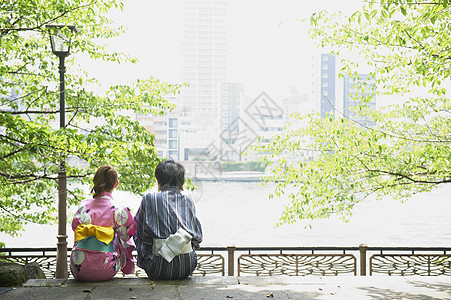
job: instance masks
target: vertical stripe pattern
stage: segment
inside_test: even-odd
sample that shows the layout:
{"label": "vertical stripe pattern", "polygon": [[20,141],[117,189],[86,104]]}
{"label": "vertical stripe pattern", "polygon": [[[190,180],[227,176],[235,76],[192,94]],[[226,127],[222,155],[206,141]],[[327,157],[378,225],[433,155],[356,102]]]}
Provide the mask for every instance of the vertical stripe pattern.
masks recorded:
{"label": "vertical stripe pattern", "polygon": [[150,279],[178,279],[185,278],[193,272],[197,265],[197,255],[194,251],[176,256],[169,264],[165,259],[158,255],[152,254],[153,238],[165,239],[176,232],[179,228],[182,228],[192,235],[192,249],[196,249],[202,241],[202,230],[201,225],[196,216],[195,207],[191,199],[181,193],[179,189],[174,187],[170,187],[162,192],[154,193],[149,193],[144,196],[139,209],[135,217],[136,231],[134,238],[138,255],[137,265],[145,270]]}

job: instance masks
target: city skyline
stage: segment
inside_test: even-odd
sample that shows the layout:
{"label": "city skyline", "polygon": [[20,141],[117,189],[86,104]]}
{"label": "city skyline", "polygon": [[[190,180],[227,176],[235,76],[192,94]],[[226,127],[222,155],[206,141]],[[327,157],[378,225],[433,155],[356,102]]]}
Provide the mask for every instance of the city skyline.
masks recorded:
{"label": "city skyline", "polygon": [[[307,37],[308,23],[303,23],[298,19],[307,18],[315,11],[322,10],[348,9],[360,1],[355,0],[341,1],[321,0],[314,3],[301,3],[297,1],[239,1],[230,1],[229,7],[228,42],[229,59],[227,63],[228,75],[225,81],[243,84],[245,94],[253,98],[263,91],[276,98],[287,96],[291,87],[296,88],[299,93],[309,92],[311,83],[310,67],[312,54],[320,50],[315,48],[314,42]],[[116,12],[111,14],[112,19],[119,25],[126,26],[128,31],[120,37],[106,41],[112,49],[124,52],[138,58],[138,63],[134,65],[126,64],[117,65],[100,62],[90,63],[83,57],[75,57],[75,62],[80,64],[103,83],[101,90],[110,85],[128,83],[135,79],[153,76],[170,83],[183,83],[181,46],[183,17],[180,1],[131,1],[126,3],[123,12]]]}
{"label": "city skyline", "polygon": [[[301,22],[300,18],[307,18],[314,11],[326,9],[344,9],[348,6],[337,6],[335,2],[322,0],[314,4],[305,5],[295,1],[284,1],[277,3],[270,1],[259,2],[251,1],[238,2],[228,0],[174,1],[169,4],[157,0],[144,3],[137,1],[126,4],[124,11],[110,14],[116,24],[129,27],[128,32],[118,39],[112,40],[112,47],[140,58],[140,63],[126,67],[119,65],[108,71],[98,68],[94,70],[94,76],[101,78],[110,85],[125,83],[138,78],[153,76],[170,83],[189,83],[188,87],[182,87],[180,96],[171,99],[177,106],[176,110],[166,115],[167,123],[171,117],[180,121],[173,138],[169,141],[169,133],[157,126],[149,131],[156,134],[156,146],[160,155],[182,159],[201,149],[214,148],[220,149],[220,157],[241,159],[241,145],[228,145],[224,142],[224,132],[233,122],[237,127],[236,136],[244,133],[247,123],[243,121],[244,107],[258,98],[263,93],[276,104],[283,107],[284,99],[310,94],[312,86],[320,84],[312,77],[311,66],[317,55],[327,51],[314,48],[314,41],[308,38],[309,21]],[[236,112],[223,109],[230,100],[222,95],[228,91],[221,91],[222,84],[240,84],[241,96],[235,100]],[[310,103],[307,108],[304,103],[302,107],[289,106],[295,110],[284,111],[285,115],[298,112],[311,112]],[[259,136],[265,136],[265,141],[276,132],[255,128]],[[283,128],[282,122],[270,128]],[[317,102],[316,96],[312,95],[311,101]],[[341,1],[346,4],[356,1]]]}

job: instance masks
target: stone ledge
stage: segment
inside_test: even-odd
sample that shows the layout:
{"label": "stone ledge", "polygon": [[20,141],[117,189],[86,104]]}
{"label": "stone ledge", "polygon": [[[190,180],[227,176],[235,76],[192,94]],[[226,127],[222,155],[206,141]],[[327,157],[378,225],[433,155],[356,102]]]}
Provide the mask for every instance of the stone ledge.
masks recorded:
{"label": "stone ledge", "polygon": [[239,277],[217,276],[211,275],[203,277],[192,277],[182,280],[151,281],[145,278],[116,278],[102,282],[80,282],[73,279],[66,280],[62,279],[41,280],[35,279],[27,281],[26,287],[18,287],[0,294],[0,300],[7,299],[33,299],[37,300],[60,299],[84,300],[89,299],[200,299],[270,299],[360,299],[364,300],[385,299],[451,299],[451,284],[448,276],[432,277],[408,276],[404,277],[376,276],[339,276],[327,277],[315,276],[293,277],[283,276],[265,277],[245,276]]}
{"label": "stone ledge", "polygon": [[23,285],[23,287],[57,287],[62,285],[66,283],[67,279],[28,279]]}
{"label": "stone ledge", "polygon": [[203,277],[195,276],[180,280],[160,280],[152,281],[146,278],[114,278],[110,280],[94,282],[84,281],[79,281],[75,279],[30,279],[22,286],[27,287],[46,287],[69,286],[80,286],[84,287],[93,286],[127,286],[150,285],[157,282],[160,285],[176,285],[180,286],[195,285],[232,285],[239,284],[238,278],[234,276],[216,276],[212,275]]}

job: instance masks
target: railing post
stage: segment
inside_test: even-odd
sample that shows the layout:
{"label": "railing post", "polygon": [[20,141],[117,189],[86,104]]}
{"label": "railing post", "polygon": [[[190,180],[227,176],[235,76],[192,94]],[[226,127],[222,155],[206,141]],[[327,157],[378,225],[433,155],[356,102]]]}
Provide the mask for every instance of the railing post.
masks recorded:
{"label": "railing post", "polygon": [[234,253],[236,249],[237,248],[233,245],[229,246],[227,246],[228,256],[228,276],[234,276],[234,261],[235,261],[234,257]]}
{"label": "railing post", "polygon": [[366,255],[368,246],[365,244],[361,244],[360,246],[359,244],[360,258],[360,276],[366,276],[366,260],[367,262]]}

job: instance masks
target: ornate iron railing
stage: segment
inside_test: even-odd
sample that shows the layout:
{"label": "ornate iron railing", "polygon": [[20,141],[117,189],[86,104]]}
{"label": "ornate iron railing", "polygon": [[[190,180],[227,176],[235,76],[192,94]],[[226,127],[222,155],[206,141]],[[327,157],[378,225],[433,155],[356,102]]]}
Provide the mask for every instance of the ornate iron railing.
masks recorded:
{"label": "ornate iron railing", "polygon": [[[35,262],[39,264],[47,278],[53,278],[56,270],[56,248],[0,248],[0,260],[22,264]],[[196,269],[193,273],[193,275],[203,276],[211,274],[219,274],[223,276],[225,275],[225,267],[224,258],[222,255],[213,253],[218,250],[226,251],[225,247],[221,248],[209,247],[211,248],[204,248],[198,251],[198,264]],[[120,272],[115,276],[120,277],[147,277],[146,273],[141,268],[136,268],[135,273],[126,275]],[[68,250],[68,262],[69,260],[71,247]],[[136,251],[134,254],[136,260]],[[73,275],[69,274],[70,278]]]}
{"label": "ornate iron railing", "polygon": [[[355,255],[349,252],[358,252],[358,247],[255,247],[237,247],[234,252],[241,253],[237,260],[237,276],[243,276],[247,275],[266,276],[282,275],[295,276],[315,275],[324,276],[334,276],[348,274],[353,275],[357,275],[357,260]],[[231,260],[229,252],[229,261]]]}
{"label": "ornate iron railing", "polygon": [[307,275],[334,276],[341,274],[351,273],[356,275],[356,259],[354,255],[346,254],[345,255],[309,254],[297,255],[299,254],[243,254],[238,259],[238,276],[245,274],[252,274],[258,276],[288,275],[291,276],[303,276]]}
{"label": "ornate iron railing", "polygon": [[[292,276],[317,275],[323,276],[358,275],[365,276],[369,269],[369,275],[378,274],[407,276],[412,275],[431,276],[446,275],[451,276],[451,248],[427,247],[368,247],[364,244],[357,247],[237,247],[233,246],[223,247],[203,247],[197,251],[198,257],[198,266],[192,275],[197,276],[204,276],[212,274],[235,276],[233,275],[244,276],[248,275],[261,276],[285,275]],[[0,248],[0,260],[8,261],[22,264],[37,262],[41,267],[47,278],[54,278],[56,263],[56,248]],[[146,277],[145,271],[136,267],[136,272],[130,275],[118,274],[117,277]],[[371,257],[367,260],[369,253]]]}
{"label": "ornate iron railing", "polygon": [[367,250],[378,251],[369,258],[369,267],[370,275],[376,274],[380,274],[404,276],[414,275],[427,276],[435,276],[444,275],[451,276],[451,248],[442,248],[420,247],[413,248],[401,247],[372,247]]}

